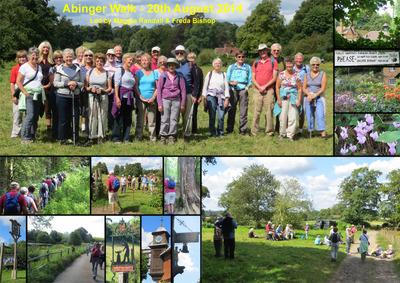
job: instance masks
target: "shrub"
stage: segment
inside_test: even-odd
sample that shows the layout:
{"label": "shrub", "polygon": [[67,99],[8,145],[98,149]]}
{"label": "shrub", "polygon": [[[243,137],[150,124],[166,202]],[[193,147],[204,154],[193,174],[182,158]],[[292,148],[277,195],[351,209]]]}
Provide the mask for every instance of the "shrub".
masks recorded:
{"label": "shrub", "polygon": [[217,58],[217,55],[214,50],[210,49],[205,49],[201,51],[197,58],[197,64],[200,66],[207,65],[211,65],[214,58]]}

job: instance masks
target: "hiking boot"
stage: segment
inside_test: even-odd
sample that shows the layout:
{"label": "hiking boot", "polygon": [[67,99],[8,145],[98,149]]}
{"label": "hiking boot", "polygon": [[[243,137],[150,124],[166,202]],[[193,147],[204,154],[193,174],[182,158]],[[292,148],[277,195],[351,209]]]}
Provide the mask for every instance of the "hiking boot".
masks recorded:
{"label": "hiking boot", "polygon": [[67,141],[65,139],[60,141],[60,145],[66,145]]}
{"label": "hiking boot", "polygon": [[166,145],[166,137],[165,136],[161,136],[161,137],[160,141],[161,145]]}
{"label": "hiking boot", "polygon": [[88,139],[86,143],[87,146],[92,146],[94,143],[93,139]]}
{"label": "hiking boot", "polygon": [[113,142],[116,144],[122,144],[122,142],[118,140],[118,141]]}
{"label": "hiking boot", "polygon": [[176,140],[177,139],[173,136],[169,136],[168,143],[171,144],[175,144]]}
{"label": "hiking boot", "polygon": [[120,206],[119,212],[121,213],[123,210],[124,209]]}
{"label": "hiking boot", "polygon": [[102,137],[98,138],[98,144],[102,144],[105,143],[105,138],[100,138]]}

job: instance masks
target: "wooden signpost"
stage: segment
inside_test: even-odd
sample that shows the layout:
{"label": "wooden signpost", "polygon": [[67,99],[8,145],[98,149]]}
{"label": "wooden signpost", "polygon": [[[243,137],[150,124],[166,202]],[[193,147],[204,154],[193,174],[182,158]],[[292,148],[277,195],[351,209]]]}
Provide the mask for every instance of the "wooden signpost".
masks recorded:
{"label": "wooden signpost", "polygon": [[20,237],[21,237],[20,232],[20,228],[21,226],[16,220],[10,219],[11,225],[11,229],[10,233],[12,236],[14,240],[14,259],[12,275],[11,279],[17,279],[17,242]]}

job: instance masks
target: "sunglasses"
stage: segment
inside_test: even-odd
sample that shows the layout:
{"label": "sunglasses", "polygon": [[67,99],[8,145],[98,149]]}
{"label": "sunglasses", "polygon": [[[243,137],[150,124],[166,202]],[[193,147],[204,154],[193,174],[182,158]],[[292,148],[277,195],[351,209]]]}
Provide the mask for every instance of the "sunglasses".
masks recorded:
{"label": "sunglasses", "polygon": [[312,66],[319,66],[319,64],[312,64]]}
{"label": "sunglasses", "polygon": [[185,53],[183,52],[176,52],[176,55],[183,55]]}
{"label": "sunglasses", "polygon": [[83,55],[86,57],[93,57],[93,55],[87,54],[88,55]]}
{"label": "sunglasses", "polygon": [[155,50],[153,51],[151,52],[153,53],[159,53],[159,51]]}
{"label": "sunglasses", "polygon": [[237,56],[237,58],[245,58],[245,56]]}
{"label": "sunglasses", "polygon": [[113,54],[107,54],[107,56],[116,56]]}

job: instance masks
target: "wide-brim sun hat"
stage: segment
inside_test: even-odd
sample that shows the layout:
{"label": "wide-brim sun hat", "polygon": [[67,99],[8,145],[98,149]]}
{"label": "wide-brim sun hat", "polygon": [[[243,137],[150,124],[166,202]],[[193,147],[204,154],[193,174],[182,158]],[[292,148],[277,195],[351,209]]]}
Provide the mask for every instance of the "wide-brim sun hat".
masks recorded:
{"label": "wide-brim sun hat", "polygon": [[175,65],[178,69],[180,66],[179,62],[174,58],[168,58],[166,62],[165,62],[162,64],[166,67],[168,67],[168,64],[172,63],[175,64]]}
{"label": "wide-brim sun hat", "polygon": [[114,49],[108,49],[106,55],[110,54],[115,55],[117,54],[115,52]]}
{"label": "wide-brim sun hat", "polygon": [[261,44],[259,44],[257,51],[260,51],[266,49],[270,50],[272,49],[265,44],[263,43]]}
{"label": "wide-brim sun hat", "polygon": [[176,50],[172,50],[171,52],[175,57],[176,55],[176,51],[183,51],[187,54],[189,54],[190,51],[188,49],[184,49],[186,48],[182,45],[178,45],[175,49]]}
{"label": "wide-brim sun hat", "polygon": [[154,52],[152,51],[156,51],[161,52],[161,50],[159,46],[154,46],[151,51]]}

